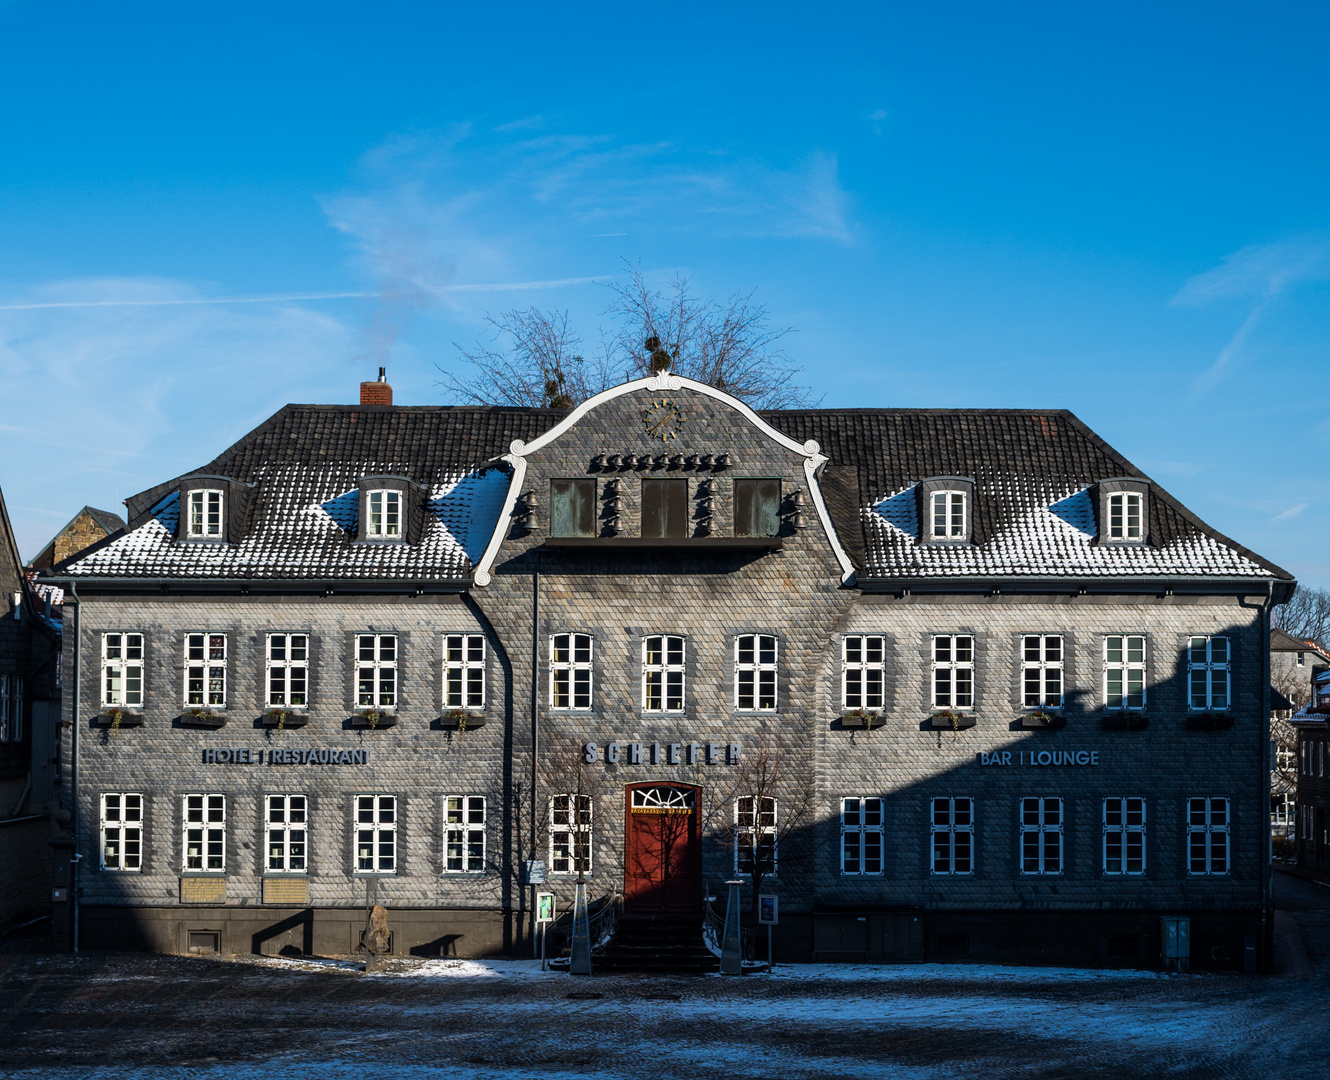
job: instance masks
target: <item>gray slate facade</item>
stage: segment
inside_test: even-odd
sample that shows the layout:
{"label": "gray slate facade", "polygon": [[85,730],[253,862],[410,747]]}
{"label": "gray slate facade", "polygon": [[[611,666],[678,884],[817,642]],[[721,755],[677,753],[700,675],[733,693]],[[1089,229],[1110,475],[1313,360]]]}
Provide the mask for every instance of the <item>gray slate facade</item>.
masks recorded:
{"label": "gray slate facade", "polygon": [[[780,895],[777,958],[881,961],[959,957],[1092,964],[1156,962],[1161,914],[1192,917],[1192,966],[1232,967],[1260,960],[1268,931],[1268,611],[1293,585],[1288,574],[1207,527],[1066,412],[827,410],[757,414],[715,390],[667,374],[614,389],[574,410],[289,406],[209,464],[129,500],[129,527],[54,572],[78,587],[66,603],[65,670],[79,673],[66,707],[64,796],[82,863],[79,923],[85,946],[349,953],[360,940],[368,876],[391,911],[395,953],[529,956],[532,894],[523,873],[529,859],[543,860],[562,909],[578,877],[550,800],[571,793],[588,796],[591,897],[626,894],[625,916],[676,903],[692,912],[744,870],[743,799],[774,797],[776,863],[760,890]],[[661,792],[681,793],[698,825],[701,877],[681,894],[643,868],[643,829]],[[267,669],[270,634],[308,638],[308,703],[274,726]],[[285,793],[306,799],[307,859],[301,873],[270,873],[267,799]],[[681,707],[646,708],[643,642],[658,635],[683,638]],[[118,711],[106,698],[105,635],[142,635],[142,702]],[[484,706],[450,708],[445,673],[448,636],[483,638]],[[883,640],[881,702],[857,713],[844,698],[846,638]],[[1144,800],[1137,868],[1106,873],[1106,799]],[[141,859],[105,867],[105,794],[141,797]],[[190,709],[190,635],[224,636],[224,704]],[[644,537],[645,480],[684,480],[689,522],[684,536]],[[220,866],[189,866],[188,795],[224,796]],[[560,635],[590,639],[590,702],[559,707],[552,668]],[[594,481],[595,536],[550,536],[555,481]],[[392,797],[392,870],[362,873],[361,796]],[[367,710],[360,697],[362,637],[394,638],[393,706]],[[737,536],[736,480],[780,481],[773,536]],[[1143,700],[1107,709],[1107,638],[1139,641]],[[938,635],[970,639],[970,700],[936,704]],[[1058,705],[1028,707],[1024,655],[1031,637],[1057,641]],[[969,858],[937,873],[938,800],[968,799]],[[764,701],[760,656],[752,704],[740,701],[742,647],[774,638],[774,701]],[[449,850],[448,796],[485,801],[466,856]],[[401,535],[369,537],[367,491],[400,493]],[[194,525],[192,491],[220,491],[225,521],[215,538],[189,536]],[[933,492],[964,495],[964,535],[933,537]],[[1025,818],[1034,798],[1051,859],[1033,873]],[[1213,696],[1197,704],[1196,641]],[[873,801],[847,837],[848,800]],[[1207,818],[1200,864],[1193,816]]]}

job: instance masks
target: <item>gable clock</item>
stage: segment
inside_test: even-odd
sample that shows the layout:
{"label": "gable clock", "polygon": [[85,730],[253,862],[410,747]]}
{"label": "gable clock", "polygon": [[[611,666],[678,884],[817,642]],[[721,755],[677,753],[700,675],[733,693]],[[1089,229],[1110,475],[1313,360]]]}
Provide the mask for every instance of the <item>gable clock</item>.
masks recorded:
{"label": "gable clock", "polygon": [[662,398],[654,401],[643,411],[643,418],[648,434],[663,441],[677,438],[685,419],[677,402],[669,398]]}

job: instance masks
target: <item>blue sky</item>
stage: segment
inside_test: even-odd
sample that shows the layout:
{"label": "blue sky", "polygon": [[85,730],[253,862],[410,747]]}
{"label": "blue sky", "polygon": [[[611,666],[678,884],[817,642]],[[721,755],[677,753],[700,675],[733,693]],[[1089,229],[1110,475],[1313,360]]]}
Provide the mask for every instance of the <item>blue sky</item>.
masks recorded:
{"label": "blue sky", "polygon": [[123,497],[205,462],[286,402],[354,402],[358,383],[386,362],[399,404],[444,403],[438,370],[483,332],[485,314],[532,304],[565,310],[593,341],[625,258],[659,281],[684,271],[704,296],[756,289],[825,406],[1069,408],[1212,525],[1319,587],[1330,586],[1330,411],[1329,8],[1310,4],[707,5],[343,4],[52,4],[0,0],[0,481],[26,558],[85,503],[120,511]]}

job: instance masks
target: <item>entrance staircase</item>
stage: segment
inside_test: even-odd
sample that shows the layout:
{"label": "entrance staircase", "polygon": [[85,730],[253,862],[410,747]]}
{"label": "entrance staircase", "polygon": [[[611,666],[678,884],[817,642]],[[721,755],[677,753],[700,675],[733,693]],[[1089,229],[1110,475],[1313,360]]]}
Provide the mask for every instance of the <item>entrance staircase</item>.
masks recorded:
{"label": "entrance staircase", "polygon": [[705,946],[703,938],[703,919],[699,916],[637,916],[625,914],[620,916],[613,937],[593,952],[593,969],[597,972],[643,972],[685,974],[705,974],[719,971],[719,959]]}

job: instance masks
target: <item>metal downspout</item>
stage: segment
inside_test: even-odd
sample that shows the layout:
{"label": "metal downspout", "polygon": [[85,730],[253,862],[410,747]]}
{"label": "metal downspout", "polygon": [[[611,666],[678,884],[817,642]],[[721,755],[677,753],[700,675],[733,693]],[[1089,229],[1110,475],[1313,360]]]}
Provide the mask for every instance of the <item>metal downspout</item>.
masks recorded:
{"label": "metal downspout", "polygon": [[1262,925],[1261,930],[1259,971],[1270,967],[1271,954],[1267,952],[1267,942],[1271,940],[1273,914],[1272,901],[1272,839],[1268,812],[1271,763],[1270,692],[1271,669],[1270,656],[1271,632],[1271,610],[1273,598],[1273,579],[1267,579],[1267,599],[1263,606],[1262,629],[1263,644],[1262,653],[1262,722],[1259,729],[1261,760],[1264,766],[1261,773],[1263,798],[1261,820],[1263,824],[1262,893]]}
{"label": "metal downspout", "polygon": [[79,769],[79,718],[81,707],[81,605],[77,592],[77,583],[71,580],[69,584],[71,593],[75,600],[74,617],[74,648],[71,741],[70,776],[71,800],[71,828],[73,840],[71,854],[71,879],[70,900],[72,907],[72,950],[76,955],[79,950],[79,898],[80,894],[79,873],[81,858],[78,850],[80,824]]}
{"label": "metal downspout", "polygon": [[[538,825],[538,787],[539,725],[539,683],[540,633],[539,629],[540,609],[540,548],[535,548],[532,587],[531,691],[530,707],[531,711],[531,742],[532,746],[530,800],[530,860],[537,859]],[[536,947],[534,886],[532,886],[532,910],[530,934],[534,956]]]}

